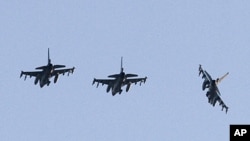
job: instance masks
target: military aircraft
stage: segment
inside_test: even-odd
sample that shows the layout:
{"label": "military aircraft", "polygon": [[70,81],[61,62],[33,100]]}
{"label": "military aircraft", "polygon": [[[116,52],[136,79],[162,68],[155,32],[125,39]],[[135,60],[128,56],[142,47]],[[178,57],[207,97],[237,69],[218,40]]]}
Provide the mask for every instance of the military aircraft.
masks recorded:
{"label": "military aircraft", "polygon": [[38,82],[38,81],[40,82],[40,86],[41,88],[45,85],[49,86],[50,82],[50,80],[48,80],[54,76],[54,83],[56,83],[58,79],[59,75],[59,74],[63,74],[68,73],[68,76],[70,72],[71,73],[73,74],[75,67],[67,69],[63,69],[55,70],[58,68],[63,68],[67,66],[63,65],[53,65],[51,62],[49,51],[49,47],[48,50],[48,64],[45,66],[43,66],[35,68],[35,69],[40,70],[42,71],[25,72],[21,70],[20,79],[24,74],[25,76],[24,80],[26,80],[27,76],[34,77],[35,77],[34,85],[35,83],[35,86]]}
{"label": "military aircraft", "polygon": [[218,78],[215,80],[213,80],[211,76],[206,72],[208,71],[203,70],[200,64],[199,66],[199,77],[202,73],[202,79],[203,77],[204,81],[202,85],[202,90],[204,91],[207,87],[208,89],[208,90],[206,94],[207,98],[208,96],[208,101],[211,105],[215,106],[215,105],[218,100],[219,105],[222,106],[222,112],[225,107],[226,110],[226,114],[228,110],[228,108],[221,98],[220,96],[221,96],[220,92],[218,88],[218,84],[229,74],[228,72],[220,78]]}
{"label": "military aircraft", "polygon": [[123,58],[121,58],[121,66],[120,73],[118,74],[109,75],[108,77],[111,78],[115,78],[113,79],[98,79],[94,78],[92,85],[96,83],[94,82],[97,82],[97,86],[98,88],[100,82],[102,85],[106,84],[107,86],[106,92],[108,93],[110,90],[111,88],[112,90],[112,94],[113,96],[117,93],[121,94],[122,93],[122,89],[121,88],[126,85],[127,85],[126,90],[126,92],[128,92],[131,85],[133,83],[137,84],[139,82],[141,86],[142,81],[145,84],[147,77],[143,78],[135,78],[127,79],[130,77],[136,77],[139,75],[135,74],[125,74],[123,67]]}

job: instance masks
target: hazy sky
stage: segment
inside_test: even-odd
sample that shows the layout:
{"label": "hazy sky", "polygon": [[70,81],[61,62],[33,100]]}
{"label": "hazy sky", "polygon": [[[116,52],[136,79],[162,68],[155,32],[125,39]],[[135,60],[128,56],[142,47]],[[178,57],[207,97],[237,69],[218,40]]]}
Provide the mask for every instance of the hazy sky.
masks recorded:
{"label": "hazy sky", "polygon": [[[235,1],[221,0],[199,0],[195,1],[185,0],[168,1],[164,0],[62,0],[49,0],[37,1],[31,0],[11,0],[0,2],[0,57],[1,63],[0,100],[0,141],[84,141],[148,141],[163,140],[176,141],[181,140],[194,141],[229,140],[229,124],[250,124],[249,101],[250,95],[250,66],[249,60],[250,50],[250,2],[246,0]],[[47,65],[47,48],[50,48],[50,56],[53,64],[63,64],[69,67],[76,67],[74,74],[69,76],[59,76],[58,82],[42,88],[34,84],[34,78],[29,78],[25,81],[19,78],[21,70],[26,71],[33,71],[37,66]],[[124,71],[128,73],[135,73],[142,77],[148,76],[147,82],[141,86],[137,85],[132,85],[128,93],[124,92],[120,95],[112,96],[111,93],[106,93],[106,86],[91,86],[93,78],[107,78],[109,74],[120,73],[120,56],[123,56]],[[219,86],[222,98],[229,108],[227,115],[218,104],[213,108],[207,101],[206,92],[201,90],[202,80],[198,75],[198,69],[199,63],[215,79],[229,72],[228,76]]]}

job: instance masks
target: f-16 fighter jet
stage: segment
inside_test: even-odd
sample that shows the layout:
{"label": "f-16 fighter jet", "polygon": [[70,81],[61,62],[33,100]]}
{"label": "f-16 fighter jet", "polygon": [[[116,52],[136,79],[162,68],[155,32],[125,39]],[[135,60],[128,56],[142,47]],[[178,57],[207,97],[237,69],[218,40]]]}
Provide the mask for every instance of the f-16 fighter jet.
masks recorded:
{"label": "f-16 fighter jet", "polygon": [[36,69],[42,71],[37,71],[27,72],[21,71],[20,77],[25,76],[24,80],[26,80],[26,76],[35,77],[35,79],[34,84],[36,85],[39,81],[41,89],[44,85],[45,85],[49,86],[50,82],[50,80],[48,80],[54,76],[54,83],[56,83],[58,79],[59,74],[63,74],[68,73],[68,76],[70,72],[71,73],[73,74],[75,68],[63,69],[56,69],[59,68],[63,68],[66,66],[64,65],[53,65],[51,62],[49,51],[49,48],[48,51],[48,64],[45,66],[37,67]]}
{"label": "f-16 fighter jet", "polygon": [[228,108],[221,98],[220,96],[221,96],[220,92],[218,88],[218,84],[230,73],[227,73],[223,76],[220,78],[215,79],[217,80],[213,80],[211,76],[206,72],[208,71],[203,70],[200,64],[199,66],[199,77],[202,73],[202,79],[203,77],[204,81],[202,85],[202,89],[203,91],[207,88],[208,90],[206,94],[207,98],[208,98],[208,102],[212,105],[215,106],[216,102],[218,102],[221,107],[222,105],[222,112],[225,107],[226,113],[228,112]]}
{"label": "f-16 fighter jet", "polygon": [[126,92],[128,92],[131,85],[133,83],[137,84],[139,82],[141,86],[142,81],[145,84],[147,77],[143,78],[131,78],[131,79],[128,77],[136,77],[139,75],[135,74],[125,74],[125,72],[123,70],[122,57],[121,60],[121,69],[119,74],[115,74],[107,76],[115,79],[96,79],[94,78],[92,85],[96,82],[97,82],[97,86],[98,88],[100,82],[103,86],[105,83],[107,86],[107,94],[110,90],[110,89],[112,90],[112,94],[113,96],[117,93],[121,94],[122,92],[122,87],[126,85],[127,85],[126,90]]}

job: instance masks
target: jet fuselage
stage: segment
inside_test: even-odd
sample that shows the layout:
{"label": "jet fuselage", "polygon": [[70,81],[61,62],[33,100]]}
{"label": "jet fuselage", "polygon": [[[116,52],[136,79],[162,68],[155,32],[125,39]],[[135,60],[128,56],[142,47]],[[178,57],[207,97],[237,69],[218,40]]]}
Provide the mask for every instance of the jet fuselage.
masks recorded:
{"label": "jet fuselage", "polygon": [[50,65],[46,65],[48,66],[43,70],[43,72],[41,76],[36,76],[41,78],[39,79],[38,77],[41,89],[44,85],[48,84],[47,85],[51,84],[50,83],[49,79],[51,78],[51,74],[53,73],[53,67],[51,66],[53,66],[51,63]]}
{"label": "jet fuselage", "polygon": [[112,88],[112,94],[113,96],[117,93],[119,92],[120,94],[122,92],[122,88],[121,90],[122,85],[125,80],[125,73],[123,72],[121,73],[120,73],[119,77],[116,78]]}
{"label": "jet fuselage", "polygon": [[211,84],[210,82],[210,86],[209,89],[207,93],[208,101],[210,103],[214,106],[216,104],[218,96],[217,94],[218,92],[218,88],[215,82],[215,80],[213,80]]}

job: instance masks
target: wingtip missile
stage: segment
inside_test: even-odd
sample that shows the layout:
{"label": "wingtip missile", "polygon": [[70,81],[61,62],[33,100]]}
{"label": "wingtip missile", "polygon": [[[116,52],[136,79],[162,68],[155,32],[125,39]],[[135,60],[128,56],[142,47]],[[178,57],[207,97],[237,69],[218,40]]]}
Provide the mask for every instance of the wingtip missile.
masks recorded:
{"label": "wingtip missile", "polygon": [[[75,67],[74,67],[70,69],[69,68],[68,75],[68,77],[71,72],[73,75]],[[63,73],[63,75],[64,75],[64,74]]]}
{"label": "wingtip missile", "polygon": [[228,111],[228,107],[226,107],[226,115]]}
{"label": "wingtip missile", "polygon": [[69,73],[72,73],[73,75],[75,67],[73,67],[68,73],[69,76]]}
{"label": "wingtip missile", "polygon": [[199,64],[199,71],[198,69],[199,73],[199,77],[200,75],[201,74],[203,70],[202,69],[201,64]]}
{"label": "wingtip missile", "polygon": [[94,78],[92,84],[93,86],[95,84],[96,80],[96,78]]}
{"label": "wingtip missile", "polygon": [[227,114],[229,107],[227,107],[224,103],[220,103],[221,106],[222,104],[222,111],[223,111],[225,107],[226,112],[225,110],[226,114]]}
{"label": "wingtip missile", "polygon": [[[140,87],[141,85],[141,84],[146,82],[147,77],[143,78],[140,82]],[[135,84],[136,86],[136,83]]]}
{"label": "wingtip missile", "polygon": [[[94,85],[96,81],[96,79],[95,77],[92,83],[92,85]],[[97,84],[96,88],[98,88],[99,84],[99,82],[97,82]]]}
{"label": "wingtip missile", "polygon": [[23,73],[23,71],[21,71],[20,78],[22,77]]}
{"label": "wingtip missile", "polygon": [[199,64],[199,71],[203,68],[201,66],[203,65]]}

